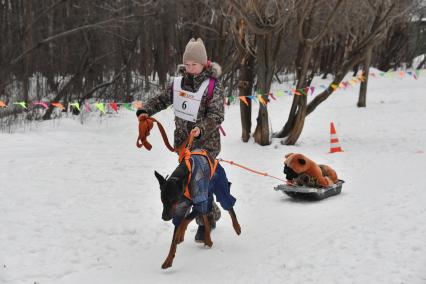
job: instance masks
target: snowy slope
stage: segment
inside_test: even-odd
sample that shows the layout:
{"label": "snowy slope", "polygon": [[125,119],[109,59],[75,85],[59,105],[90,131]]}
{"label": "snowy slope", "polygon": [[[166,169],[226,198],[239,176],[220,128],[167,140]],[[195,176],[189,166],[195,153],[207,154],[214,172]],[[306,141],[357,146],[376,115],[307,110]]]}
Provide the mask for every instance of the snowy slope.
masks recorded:
{"label": "snowy slope", "polygon": [[[282,170],[284,154],[290,152],[304,153],[317,162],[331,165],[345,182],[341,195],[318,202],[298,202],[274,190],[277,180],[259,176],[223,163],[232,184],[232,191],[238,200],[235,208],[242,227],[242,234],[236,237],[228,215],[223,213],[217,229],[212,233],[213,249],[206,249],[192,241],[197,227],[191,223],[184,243],[179,245],[173,267],[163,272],[160,267],[167,254],[173,230],[172,225],[161,220],[161,206],[158,185],[152,171],[170,174],[177,164],[177,157],[168,151],[162,143],[158,130],[152,132],[150,140],[154,146],[151,152],[135,148],[137,122],[134,114],[125,110],[108,118],[93,117],[83,126],[76,117],[44,122],[29,131],[0,135],[0,283],[197,283],[426,283],[426,182],[423,178],[426,165],[426,76],[418,79],[377,77],[370,80],[367,109],[356,108],[358,87],[340,90],[308,117],[297,146],[282,146],[277,139],[270,146],[262,147],[250,141],[244,144],[240,140],[240,121],[238,104],[227,107],[224,127],[228,135],[223,138],[221,157],[283,178]],[[269,105],[273,130],[278,131],[287,118],[292,97],[284,96]],[[329,154],[329,121],[335,122],[343,153]],[[173,127],[173,112],[169,109],[156,115],[166,128],[171,138]],[[289,87],[275,85],[274,90],[285,90]],[[315,80],[314,85],[324,84],[322,80]]]}

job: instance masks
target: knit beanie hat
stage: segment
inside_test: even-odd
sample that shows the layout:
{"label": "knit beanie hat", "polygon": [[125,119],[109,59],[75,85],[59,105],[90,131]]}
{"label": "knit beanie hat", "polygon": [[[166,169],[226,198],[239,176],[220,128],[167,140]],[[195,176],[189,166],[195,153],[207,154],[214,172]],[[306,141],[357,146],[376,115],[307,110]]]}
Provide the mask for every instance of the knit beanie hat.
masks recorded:
{"label": "knit beanie hat", "polygon": [[183,64],[187,61],[193,61],[200,64],[205,65],[207,64],[207,55],[205,47],[202,40],[199,37],[196,41],[193,37],[188,43],[186,46],[183,56]]}

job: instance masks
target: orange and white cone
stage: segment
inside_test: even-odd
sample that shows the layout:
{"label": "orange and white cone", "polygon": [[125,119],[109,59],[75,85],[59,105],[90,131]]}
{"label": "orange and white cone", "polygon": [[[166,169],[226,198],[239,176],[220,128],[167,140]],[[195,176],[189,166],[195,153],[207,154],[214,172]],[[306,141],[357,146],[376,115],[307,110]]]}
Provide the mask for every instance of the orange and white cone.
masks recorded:
{"label": "orange and white cone", "polygon": [[330,125],[330,136],[331,134],[330,141],[330,153],[343,152],[343,151],[340,146],[338,138],[336,132],[333,122],[331,122]]}

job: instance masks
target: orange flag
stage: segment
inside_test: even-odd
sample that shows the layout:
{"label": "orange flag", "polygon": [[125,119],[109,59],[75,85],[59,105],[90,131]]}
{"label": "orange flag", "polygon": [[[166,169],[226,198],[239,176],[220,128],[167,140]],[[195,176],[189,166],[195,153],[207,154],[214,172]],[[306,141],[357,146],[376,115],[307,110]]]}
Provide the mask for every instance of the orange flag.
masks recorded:
{"label": "orange flag", "polygon": [[302,94],[295,89],[291,90],[291,91],[294,95],[298,95],[301,96]]}
{"label": "orange flag", "polygon": [[61,109],[62,110],[66,109],[65,108],[62,104],[58,102],[53,102],[55,103],[51,103],[52,105]]}
{"label": "orange flag", "polygon": [[239,96],[239,99],[248,106],[249,106],[247,99],[245,96]]}
{"label": "orange flag", "polygon": [[267,103],[262,96],[263,95],[258,95],[258,98],[260,102],[264,105],[268,104]]}
{"label": "orange flag", "polygon": [[0,101],[0,107],[6,107],[6,104],[2,101]]}

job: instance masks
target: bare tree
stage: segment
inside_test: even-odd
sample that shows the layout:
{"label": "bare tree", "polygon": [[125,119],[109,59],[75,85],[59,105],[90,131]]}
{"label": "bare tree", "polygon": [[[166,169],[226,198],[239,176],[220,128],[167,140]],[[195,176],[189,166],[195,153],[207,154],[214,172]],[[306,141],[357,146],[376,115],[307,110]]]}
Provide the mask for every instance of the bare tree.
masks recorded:
{"label": "bare tree", "polygon": [[[313,50],[320,42],[327,32],[339,8],[344,1],[345,0],[338,0],[334,3],[321,27],[318,31],[313,31],[313,27],[318,24],[314,21],[321,16],[316,13],[320,9],[316,9],[318,2],[311,0],[305,0],[298,11],[298,32],[299,46],[298,55],[296,59],[297,73],[297,79],[296,90],[303,90],[310,85],[310,80],[308,80],[308,72],[311,62]],[[284,127],[276,136],[280,138],[287,137],[287,139],[282,143],[289,145],[294,145],[298,139],[303,129],[305,119],[307,112],[307,96],[303,95],[295,94],[288,119]]]}
{"label": "bare tree", "polygon": [[[294,9],[295,1],[280,1],[276,0],[260,1],[243,1],[231,0],[230,3],[234,9],[234,13],[238,19],[242,19],[247,26],[248,31],[255,35],[254,42],[245,46],[246,50],[248,46],[254,46],[256,63],[255,62],[256,74],[256,90],[262,97],[264,101],[268,101],[268,97],[273,77],[277,68],[277,60],[283,41],[283,30],[290,17],[290,12]],[[253,135],[255,142],[261,145],[270,145],[269,121],[267,108],[267,104],[260,104],[256,128]],[[250,49],[246,52],[252,52]]]}
{"label": "bare tree", "polygon": [[[408,12],[411,7],[402,7],[397,6],[398,1],[394,0],[381,0],[382,2],[386,2],[385,8],[380,10],[380,11],[369,9],[368,12],[375,16],[363,19],[364,23],[369,26],[366,33],[364,29],[359,29],[354,36],[355,41],[353,45],[346,55],[342,65],[336,70],[334,78],[328,88],[314,98],[308,105],[307,110],[307,114],[309,114],[313,111],[334,92],[336,88],[332,86],[339,86],[346,74],[355,66],[365,60],[368,52],[369,48],[373,47],[380,43],[383,38],[386,34],[387,29],[394,20]],[[358,6],[359,9],[366,9],[362,6]]]}

